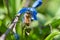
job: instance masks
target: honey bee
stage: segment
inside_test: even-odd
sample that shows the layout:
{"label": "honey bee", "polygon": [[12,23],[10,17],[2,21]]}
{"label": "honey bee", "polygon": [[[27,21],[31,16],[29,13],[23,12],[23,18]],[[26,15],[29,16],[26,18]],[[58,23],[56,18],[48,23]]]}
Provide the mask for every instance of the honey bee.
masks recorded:
{"label": "honey bee", "polygon": [[24,19],[24,23],[28,25],[31,23],[31,15],[28,11],[26,14],[25,12]]}

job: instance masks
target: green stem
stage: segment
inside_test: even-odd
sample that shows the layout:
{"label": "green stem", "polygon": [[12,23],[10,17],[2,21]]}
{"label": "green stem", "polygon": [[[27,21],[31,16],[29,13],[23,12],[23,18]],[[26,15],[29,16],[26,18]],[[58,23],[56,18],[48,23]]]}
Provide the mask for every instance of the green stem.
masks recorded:
{"label": "green stem", "polygon": [[45,38],[45,40],[52,40],[54,37],[55,36],[59,34],[60,34],[60,32],[56,32],[52,33]]}

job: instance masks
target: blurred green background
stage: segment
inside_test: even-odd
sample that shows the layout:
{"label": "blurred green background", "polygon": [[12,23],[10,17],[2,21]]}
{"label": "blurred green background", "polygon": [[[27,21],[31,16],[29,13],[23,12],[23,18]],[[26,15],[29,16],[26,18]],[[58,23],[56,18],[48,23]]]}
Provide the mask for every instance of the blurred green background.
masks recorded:
{"label": "blurred green background", "polygon": [[[33,29],[32,31],[31,29],[30,37],[29,35],[28,40],[60,40],[60,33],[59,35],[60,29],[60,0],[43,0],[43,4],[39,7],[36,9],[38,13],[37,16],[38,20],[37,21],[33,21],[31,24],[31,25]],[[0,0],[0,36],[5,32],[11,23],[13,18],[14,18],[17,13],[21,8],[25,7],[26,4],[24,4],[28,2],[25,0]],[[17,22],[16,30],[19,35],[20,39],[21,40],[22,40],[22,32],[21,27],[22,22],[20,19],[18,23]],[[15,40],[14,36],[12,31],[7,35],[6,40]],[[30,0],[30,3],[28,7],[32,7],[30,6],[37,0]],[[25,38],[23,40],[25,40],[26,36]]]}

